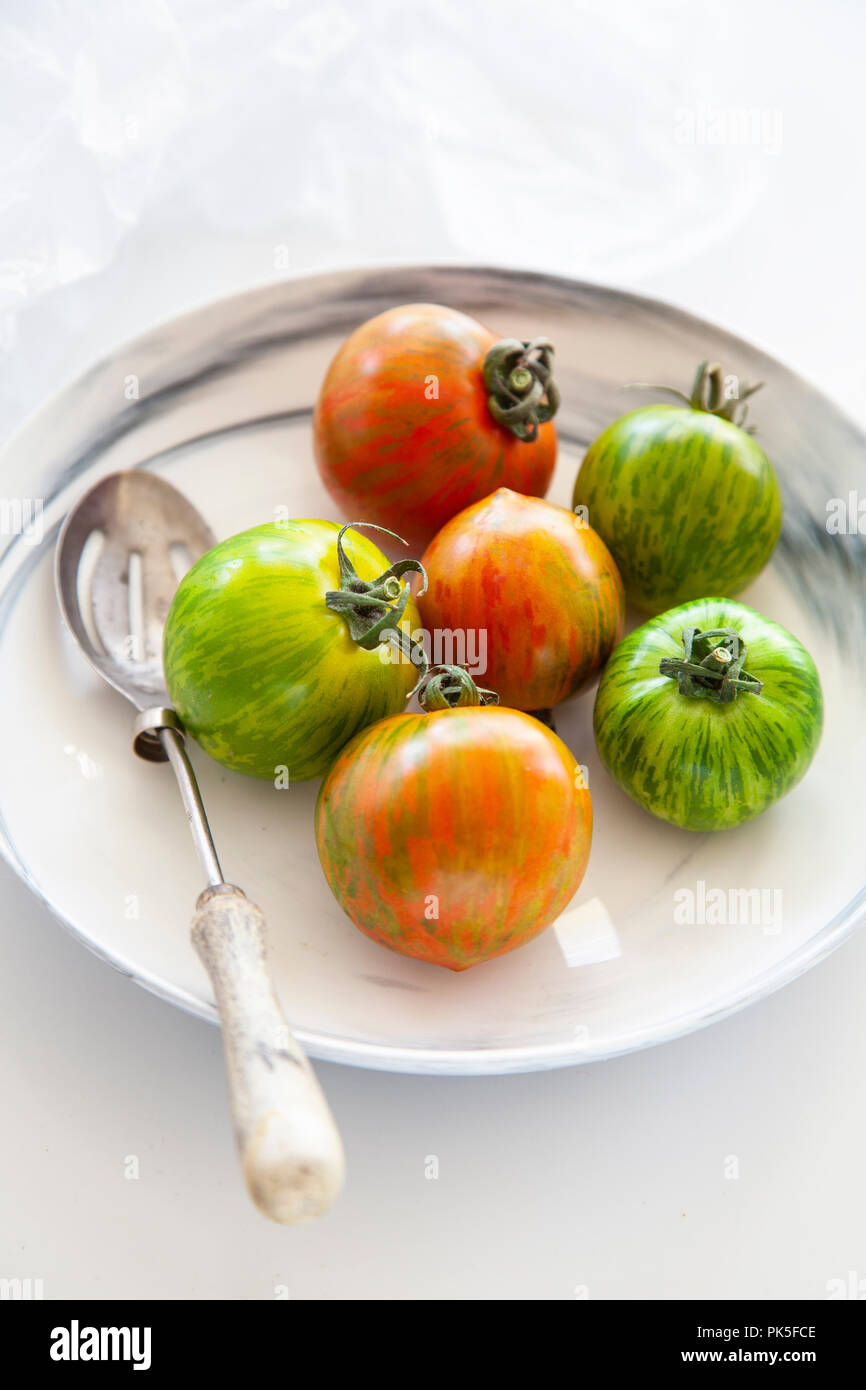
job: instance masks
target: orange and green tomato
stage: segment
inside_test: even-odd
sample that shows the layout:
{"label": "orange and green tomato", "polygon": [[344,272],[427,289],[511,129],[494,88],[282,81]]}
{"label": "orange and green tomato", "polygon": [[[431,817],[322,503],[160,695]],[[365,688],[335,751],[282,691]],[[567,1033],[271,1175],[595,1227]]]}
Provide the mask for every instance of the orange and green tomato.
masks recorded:
{"label": "orange and green tomato", "polygon": [[590,796],[573,755],[556,735],[529,715],[497,706],[469,706],[394,716],[366,729],[343,750],[323,783],[316,808],[316,841],[325,877],[342,908],[361,931],[390,950],[458,972],[523,945],[549,926],[574,896],[584,875],[590,849],[592,812]]}
{"label": "orange and green tomato", "polygon": [[316,460],[325,485],[344,516],[362,518],[394,529],[419,551],[448,519],[501,484],[531,495],[546,493],[556,460],[556,430],[551,420],[540,424],[534,441],[521,440],[492,416],[483,371],[486,356],[499,337],[465,313],[436,304],[409,304],[390,309],[358,327],[341,346],[329,368],[318,397],[313,423]]}
{"label": "orange and green tomato", "polygon": [[422,558],[428,580],[427,592],[417,600],[427,630],[473,632],[473,651],[486,650],[486,668],[478,677],[499,695],[501,703],[522,710],[548,709],[582,690],[596,677],[622,633],[624,620],[623,586],[611,554],[597,533],[565,508],[503,488],[454,517],[436,536]]}

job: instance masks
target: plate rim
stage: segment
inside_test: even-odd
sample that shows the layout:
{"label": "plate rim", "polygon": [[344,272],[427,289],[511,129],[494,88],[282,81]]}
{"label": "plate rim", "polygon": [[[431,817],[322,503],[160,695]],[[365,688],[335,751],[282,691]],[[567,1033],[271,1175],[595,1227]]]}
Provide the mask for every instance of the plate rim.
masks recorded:
{"label": "plate rim", "polygon": [[[853,934],[866,915],[866,884],[855,899],[814,937],[804,944],[790,957],[785,971],[768,980],[766,971],[755,977],[755,988],[727,1005],[683,1014],[673,1027],[663,1022],[627,1037],[621,1046],[595,1051],[572,1042],[531,1047],[451,1049],[406,1048],[370,1043],[292,1025],[293,1034],[309,1056],[317,1060],[400,1074],[435,1074],[453,1076],[476,1076],[527,1073],[607,1061],[681,1039],[731,1017],[785,987],[822,962]],[[7,836],[5,824],[0,821],[0,853],[28,889],[72,938],[94,955],[152,995],[209,1024],[220,1025],[217,1009],[150,971],[129,965],[120,955],[95,945],[38,887],[17,855]],[[411,1065],[393,1065],[398,1056]]]}

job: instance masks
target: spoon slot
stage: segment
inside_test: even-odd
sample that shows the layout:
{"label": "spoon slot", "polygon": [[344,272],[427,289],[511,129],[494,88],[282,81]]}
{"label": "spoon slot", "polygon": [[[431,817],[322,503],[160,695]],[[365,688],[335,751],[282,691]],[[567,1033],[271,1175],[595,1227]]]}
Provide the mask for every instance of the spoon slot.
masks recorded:
{"label": "spoon slot", "polygon": [[94,618],[93,593],[93,581],[95,570],[105,545],[106,539],[105,533],[99,529],[94,529],[88,536],[82,547],[77,568],[75,584],[78,610],[89,641],[99,655],[107,656],[107,652],[97,629]]}
{"label": "spoon slot", "polygon": [[128,655],[131,660],[142,661],[145,655],[145,639],[144,596],[142,557],[139,551],[131,551],[128,558],[128,594],[129,646]]}
{"label": "spoon slot", "polygon": [[191,552],[187,544],[181,540],[170,543],[169,551],[172,568],[178,585],[193,564]]}

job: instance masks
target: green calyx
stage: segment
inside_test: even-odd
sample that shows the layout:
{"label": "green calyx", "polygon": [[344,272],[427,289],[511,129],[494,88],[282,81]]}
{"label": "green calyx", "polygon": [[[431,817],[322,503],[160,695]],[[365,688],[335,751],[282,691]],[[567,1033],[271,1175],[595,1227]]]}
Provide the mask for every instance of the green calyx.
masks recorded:
{"label": "green calyx", "polygon": [[429,668],[417,686],[418,701],[423,711],[428,713],[437,710],[459,707],[498,704],[499,698],[495,692],[478,687],[468,672],[462,667],[450,665],[440,665]]}
{"label": "green calyx", "polygon": [[[423,579],[422,594],[427,588],[426,573],[420,561],[408,558],[394,563],[374,581],[365,581],[359,577],[343,546],[343,537],[348,529],[369,528],[384,532],[404,544],[408,544],[393,532],[373,523],[354,522],[345,524],[338,533],[337,548],[341,588],[325,594],[325,605],[344,619],[352,639],[363,649],[372,650],[385,642],[403,639],[399,626],[411,592],[408,583],[403,582],[402,576],[409,572],[420,573]],[[405,653],[414,661],[414,651]]]}
{"label": "green calyx", "polygon": [[539,426],[553,418],[560,404],[560,395],[552,376],[554,349],[549,339],[540,337],[530,341],[507,339],[495,344],[486,355],[483,367],[484,382],[488,392],[488,406],[494,419],[523,442],[534,442],[538,435]]}
{"label": "green calyx", "polygon": [[660,674],[677,680],[679,694],[692,698],[707,699],[721,704],[734,702],[740,692],[760,693],[763,683],[743,670],[747,648],[737,631],[730,628],[713,629],[703,631],[694,628],[683,631],[682,637],[685,653],[684,659],[662,658],[659,668]]}
{"label": "green calyx", "polygon": [[761,389],[764,383],[760,382],[748,385],[733,378],[737,386],[733,395],[728,388],[728,378],[720,364],[706,361],[699,364],[690,397],[677,388],[641,383],[633,383],[637,388],[659,391],[672,395],[691,408],[725,419],[742,428],[748,433],[754,433],[754,427],[745,424],[748,413],[748,399]]}

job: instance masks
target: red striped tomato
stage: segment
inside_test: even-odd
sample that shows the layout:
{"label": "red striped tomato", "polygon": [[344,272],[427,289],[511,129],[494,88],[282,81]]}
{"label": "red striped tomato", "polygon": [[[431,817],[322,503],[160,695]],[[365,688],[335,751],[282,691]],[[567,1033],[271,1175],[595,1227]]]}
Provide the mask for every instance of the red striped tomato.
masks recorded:
{"label": "red striped tomato", "polygon": [[423,624],[430,631],[472,632],[474,650],[486,650],[486,668],[480,673],[485,684],[497,692],[502,703],[523,710],[549,709],[584,688],[599,672],[624,631],[624,589],[614,560],[598,534],[565,508],[503,488],[454,517],[433,540],[421,560],[429,578],[427,592],[417,600]]}
{"label": "red striped tomato", "polygon": [[[316,460],[325,485],[344,516],[361,517],[393,529],[420,550],[446,520],[502,483],[528,494],[545,494],[556,459],[556,432],[550,418],[559,400],[548,374],[553,350],[543,339],[530,344],[506,339],[503,352],[484,372],[491,350],[498,346],[498,336],[467,315],[439,305],[413,304],[394,308],[362,324],[341,346],[327,372],[316,406],[313,425]],[[521,351],[527,349],[529,366],[521,365]],[[501,366],[500,388],[492,389]]]}
{"label": "red striped tomato", "polygon": [[501,707],[476,705],[392,716],[368,728],[343,749],[322,786],[316,809],[317,844],[323,870],[334,895],[355,925],[370,938],[401,954],[460,971],[524,944],[545,929],[563,911],[583,879],[590,849],[592,812],[590,796],[573,755],[556,735],[531,716]]}

